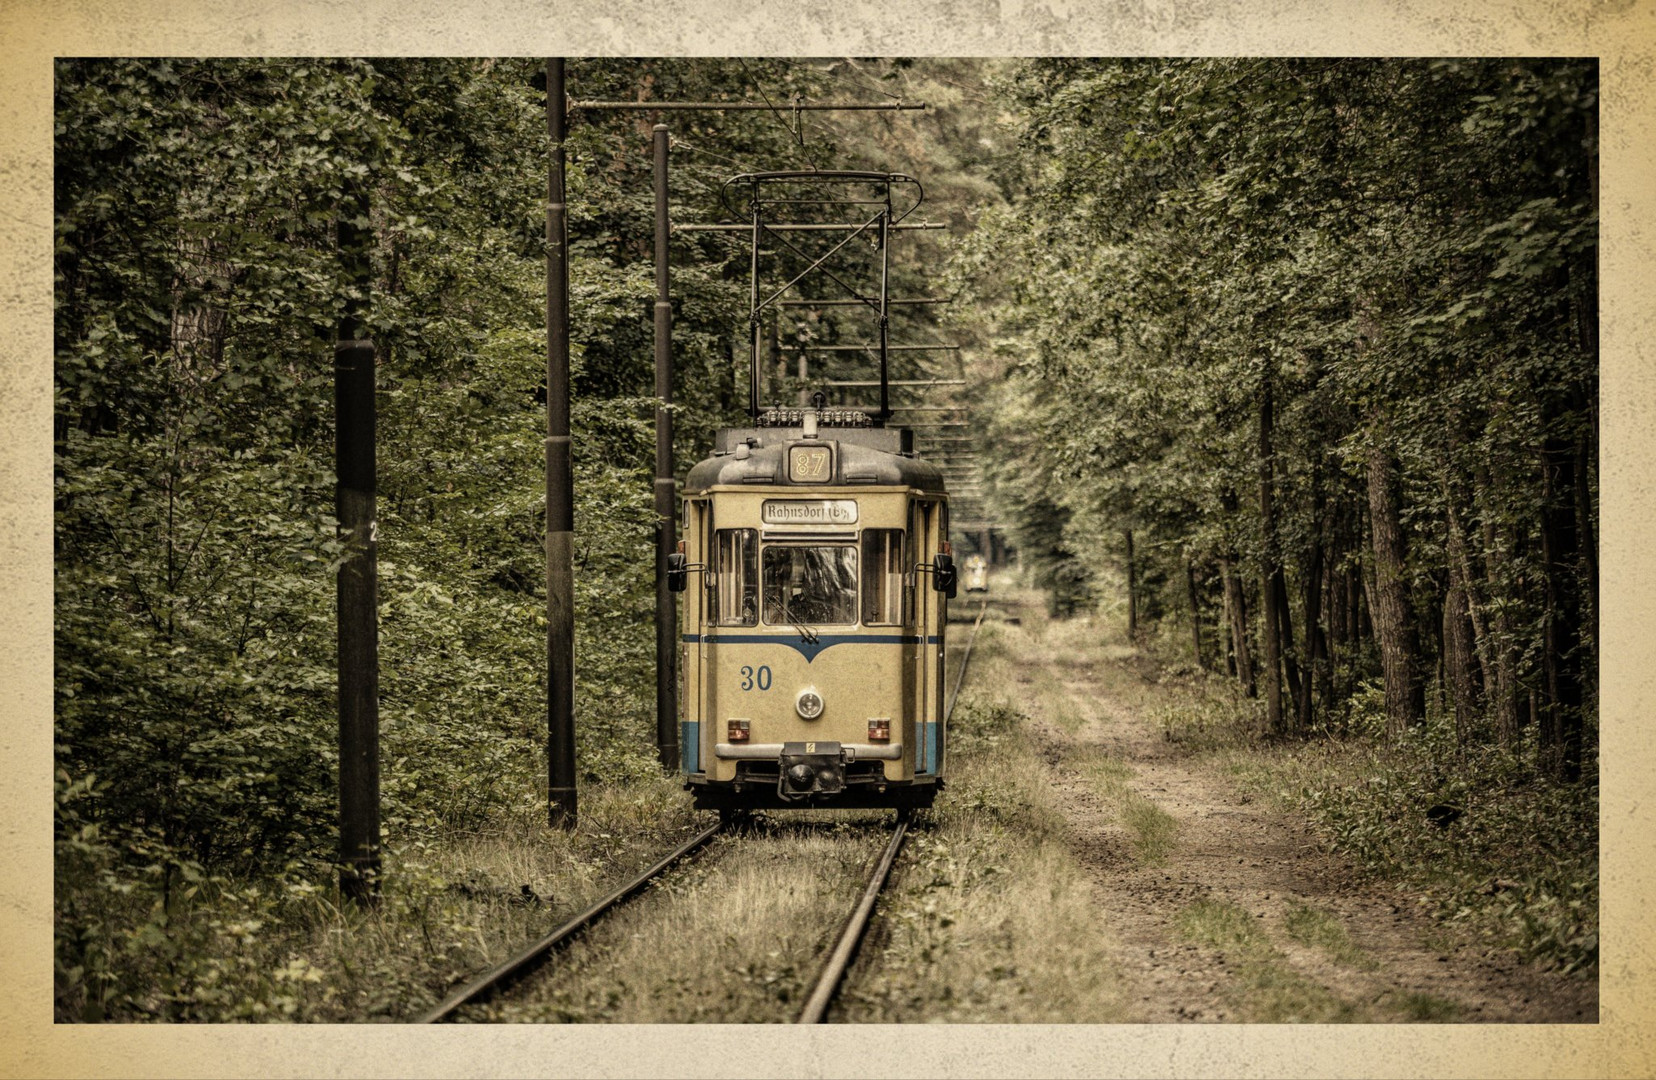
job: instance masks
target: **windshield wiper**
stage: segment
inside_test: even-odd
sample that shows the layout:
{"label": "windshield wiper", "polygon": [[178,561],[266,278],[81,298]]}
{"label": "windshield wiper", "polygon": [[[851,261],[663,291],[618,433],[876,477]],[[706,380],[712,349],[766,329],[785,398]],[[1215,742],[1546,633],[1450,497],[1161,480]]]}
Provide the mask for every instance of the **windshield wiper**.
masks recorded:
{"label": "windshield wiper", "polygon": [[818,633],[814,629],[795,620],[791,611],[791,606],[784,601],[783,610],[784,616],[792,627],[800,633],[801,641],[806,644],[818,644]]}

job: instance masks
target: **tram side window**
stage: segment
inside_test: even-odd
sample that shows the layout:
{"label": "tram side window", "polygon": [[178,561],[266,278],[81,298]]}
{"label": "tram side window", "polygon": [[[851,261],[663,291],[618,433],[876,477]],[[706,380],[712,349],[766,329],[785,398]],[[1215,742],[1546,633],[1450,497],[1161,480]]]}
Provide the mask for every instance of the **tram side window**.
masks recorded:
{"label": "tram side window", "polygon": [[863,587],[863,621],[865,625],[901,625],[904,621],[904,594],[903,529],[865,529],[862,535],[864,576]]}
{"label": "tram side window", "polygon": [[757,564],[758,542],[756,529],[723,529],[716,532],[717,564],[714,619],[718,625],[735,626],[756,626],[758,581]]}

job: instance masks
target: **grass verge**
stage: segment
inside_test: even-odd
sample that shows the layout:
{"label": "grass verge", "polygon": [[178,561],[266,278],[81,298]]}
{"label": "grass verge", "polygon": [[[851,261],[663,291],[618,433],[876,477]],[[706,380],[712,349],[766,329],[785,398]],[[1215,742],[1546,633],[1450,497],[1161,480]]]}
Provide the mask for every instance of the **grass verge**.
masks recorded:
{"label": "grass verge", "polygon": [[1379,966],[1352,942],[1343,924],[1332,913],[1300,903],[1292,903],[1285,916],[1285,928],[1290,938],[1302,945],[1318,950],[1335,962],[1344,966],[1364,970],[1374,970]]}

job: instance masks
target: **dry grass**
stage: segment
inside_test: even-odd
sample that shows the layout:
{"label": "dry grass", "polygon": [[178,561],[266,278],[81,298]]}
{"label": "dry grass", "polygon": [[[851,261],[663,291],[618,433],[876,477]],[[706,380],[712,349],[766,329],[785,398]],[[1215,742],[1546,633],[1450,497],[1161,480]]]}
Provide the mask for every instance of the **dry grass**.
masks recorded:
{"label": "dry grass", "polygon": [[[1121,981],[1083,873],[1067,846],[1065,821],[1052,800],[1049,776],[1013,710],[966,687],[952,734],[949,783],[935,810],[918,821],[832,1019],[843,1021],[1000,1021],[1119,1022],[1128,1016]],[[687,1022],[774,1022],[792,1020],[884,841],[890,814],[768,815],[752,833],[724,839],[691,867],[668,876],[651,894],[612,916],[554,962],[549,976],[473,1018],[552,1021]],[[998,627],[980,637],[971,684],[998,685],[997,666],[1005,662]]]}

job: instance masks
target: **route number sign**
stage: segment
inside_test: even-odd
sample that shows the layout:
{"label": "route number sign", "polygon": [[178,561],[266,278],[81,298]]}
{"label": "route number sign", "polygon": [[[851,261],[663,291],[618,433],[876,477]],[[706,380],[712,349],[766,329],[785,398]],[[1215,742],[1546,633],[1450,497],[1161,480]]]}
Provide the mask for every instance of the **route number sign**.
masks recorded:
{"label": "route number sign", "polygon": [[831,480],[833,472],[831,450],[825,446],[796,445],[789,448],[789,479],[796,483],[824,483]]}

